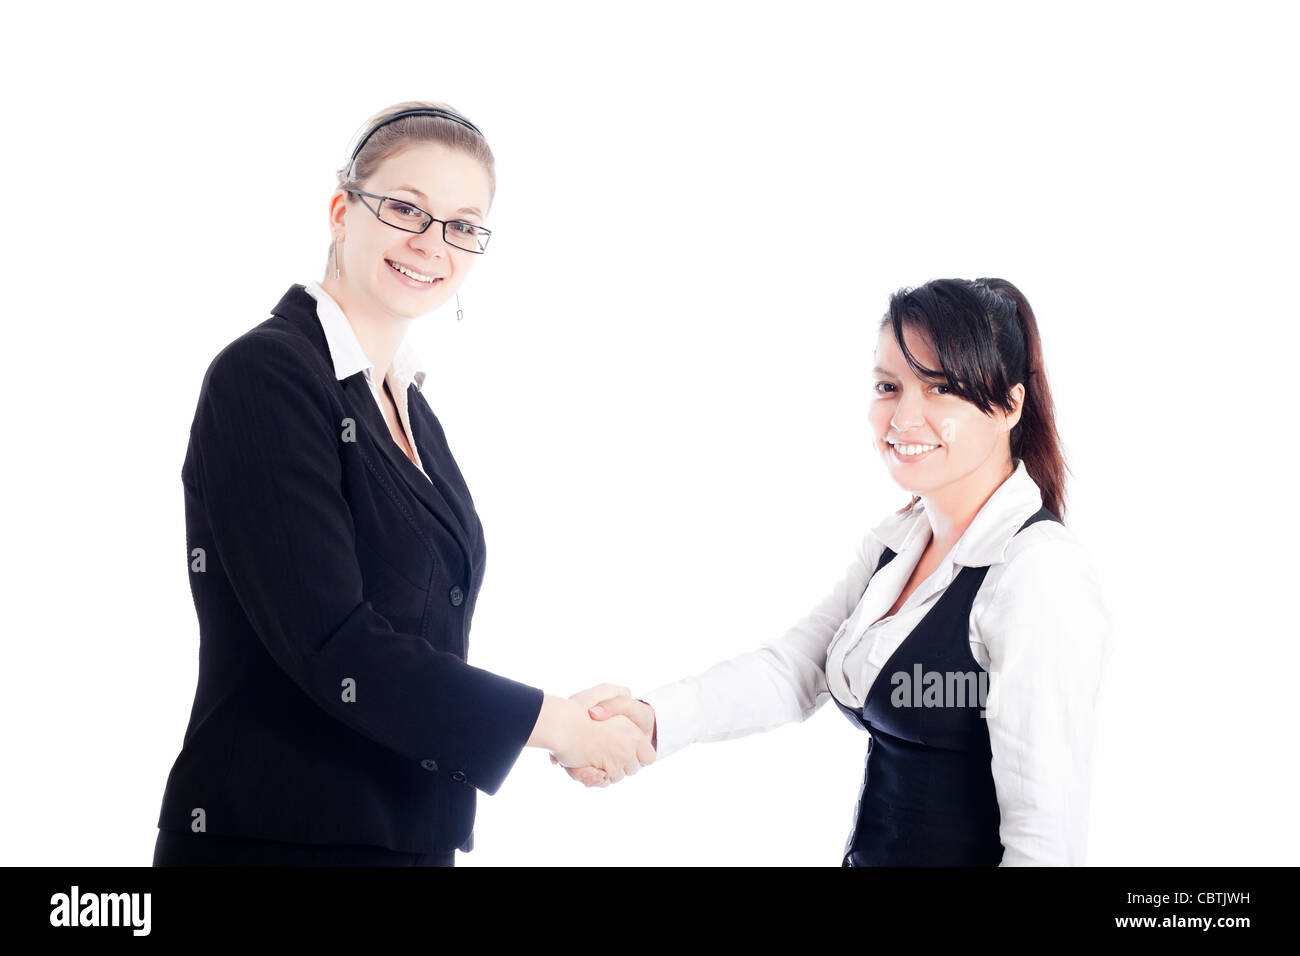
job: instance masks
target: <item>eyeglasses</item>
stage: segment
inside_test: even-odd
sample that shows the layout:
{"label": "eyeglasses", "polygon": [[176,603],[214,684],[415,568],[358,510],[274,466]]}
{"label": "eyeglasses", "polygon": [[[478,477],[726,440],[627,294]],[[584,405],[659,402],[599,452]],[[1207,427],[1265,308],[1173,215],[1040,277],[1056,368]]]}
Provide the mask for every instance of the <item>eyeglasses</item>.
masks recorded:
{"label": "eyeglasses", "polygon": [[462,220],[441,221],[405,200],[372,194],[354,189],[345,190],[360,197],[379,200],[377,208],[371,206],[362,199],[363,204],[382,222],[400,230],[420,234],[424,233],[433,222],[442,223],[444,240],[453,247],[478,254],[484,253],[492,232],[488,228]]}

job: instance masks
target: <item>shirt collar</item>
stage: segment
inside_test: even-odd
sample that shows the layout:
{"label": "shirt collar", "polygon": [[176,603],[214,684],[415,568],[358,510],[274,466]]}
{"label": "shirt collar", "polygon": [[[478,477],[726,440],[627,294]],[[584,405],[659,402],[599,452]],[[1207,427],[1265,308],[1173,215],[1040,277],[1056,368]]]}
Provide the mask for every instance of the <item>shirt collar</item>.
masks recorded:
{"label": "shirt collar", "polygon": [[[1016,459],[1016,468],[1012,475],[997,488],[977,514],[950,553],[949,558],[953,563],[973,567],[981,567],[1004,561],[1007,546],[1024,521],[1043,507],[1040,490],[1026,469],[1023,459]],[[871,530],[890,550],[900,554],[921,537],[930,534],[923,501],[919,500],[905,512],[892,514]]]}
{"label": "shirt collar", "polygon": [[[372,379],[374,366],[365,354],[350,323],[339,305],[315,280],[304,284],[304,288],[317,301],[317,313],[334,365],[336,378],[340,381],[364,370],[368,379]],[[393,358],[390,374],[403,393],[412,382],[418,389],[422,388],[427,373],[416,352],[404,339]]]}

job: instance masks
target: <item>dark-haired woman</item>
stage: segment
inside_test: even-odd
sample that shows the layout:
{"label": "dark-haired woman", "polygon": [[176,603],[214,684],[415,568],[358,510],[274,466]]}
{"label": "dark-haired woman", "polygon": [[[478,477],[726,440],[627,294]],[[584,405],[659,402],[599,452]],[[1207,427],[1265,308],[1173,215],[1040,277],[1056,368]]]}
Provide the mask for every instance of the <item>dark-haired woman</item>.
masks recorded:
{"label": "dark-haired woman", "polygon": [[[1064,523],[1065,474],[1035,316],[1021,292],[1004,280],[939,280],[894,295],[879,329],[870,420],[880,461],[912,501],[868,531],[842,580],[803,620],[766,646],[634,699],[624,694],[593,707],[595,718],[626,714],[654,736],[659,760],[693,742],[723,740],[806,719],[829,699],[869,736],[864,779],[843,865],[1081,865],[1085,853],[1096,698],[1113,639],[1113,624],[1088,555]],[[568,772],[590,786],[609,782],[598,770],[586,768]]]}

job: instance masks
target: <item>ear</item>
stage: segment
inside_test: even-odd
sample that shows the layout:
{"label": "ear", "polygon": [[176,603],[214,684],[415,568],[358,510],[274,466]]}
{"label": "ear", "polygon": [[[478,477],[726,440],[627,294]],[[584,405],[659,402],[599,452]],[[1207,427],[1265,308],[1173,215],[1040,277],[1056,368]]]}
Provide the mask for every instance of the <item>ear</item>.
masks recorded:
{"label": "ear", "polygon": [[1013,411],[1007,413],[1005,420],[1008,432],[1017,425],[1020,420],[1023,409],[1023,405],[1026,392],[1025,386],[1021,383],[1017,383],[1012,389],[1010,395],[1012,401],[1014,405]]}
{"label": "ear", "polygon": [[329,223],[332,231],[334,227],[344,225],[347,211],[347,193],[340,189],[336,189],[331,197],[329,209]]}

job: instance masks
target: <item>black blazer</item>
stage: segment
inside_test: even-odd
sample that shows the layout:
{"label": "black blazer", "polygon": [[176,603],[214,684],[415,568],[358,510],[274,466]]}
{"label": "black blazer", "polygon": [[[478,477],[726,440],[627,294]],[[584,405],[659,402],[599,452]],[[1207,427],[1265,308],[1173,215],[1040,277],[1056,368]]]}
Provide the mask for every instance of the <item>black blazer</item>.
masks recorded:
{"label": "black blazer", "polygon": [[530,735],[542,707],[543,691],[466,664],[468,633],[486,562],[482,526],[438,420],[417,388],[408,388],[412,432],[432,484],[395,444],[362,372],[337,381],[314,300],[301,284],[293,284],[266,320],[221,349],[204,374],[182,472],[191,588],[200,629],[198,685],[183,745],[167,779],[158,826],[218,834],[300,842],[372,844],[410,853],[471,849],[477,790],[497,792]]}

